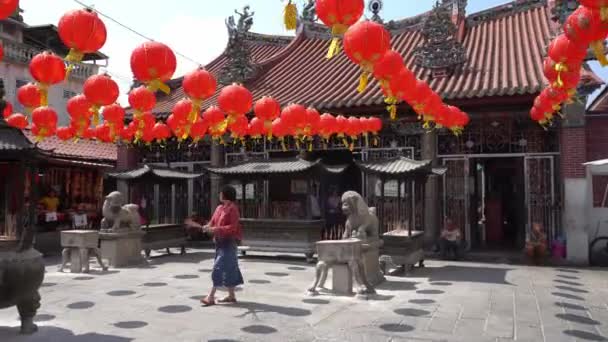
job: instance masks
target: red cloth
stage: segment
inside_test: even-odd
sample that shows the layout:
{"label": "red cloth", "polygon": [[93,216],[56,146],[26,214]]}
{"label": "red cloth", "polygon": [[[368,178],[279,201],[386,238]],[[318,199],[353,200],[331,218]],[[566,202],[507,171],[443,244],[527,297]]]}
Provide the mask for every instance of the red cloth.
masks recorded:
{"label": "red cloth", "polygon": [[242,240],[242,234],[240,222],[240,215],[238,207],[234,203],[230,202],[231,203],[219,205],[216,209],[210,221],[210,225],[214,230],[214,234],[216,238],[225,239],[232,238],[238,240]]}

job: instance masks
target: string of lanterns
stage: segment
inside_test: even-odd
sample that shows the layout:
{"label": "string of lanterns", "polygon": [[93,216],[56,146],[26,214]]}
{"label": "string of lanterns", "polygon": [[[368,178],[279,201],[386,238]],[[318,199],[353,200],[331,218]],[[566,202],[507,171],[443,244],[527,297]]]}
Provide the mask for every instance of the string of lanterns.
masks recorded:
{"label": "string of lanterns", "polygon": [[558,36],[549,44],[548,53],[543,66],[544,74],[550,85],[535,99],[533,107],[530,112],[530,117],[545,128],[551,124],[556,114],[562,116],[561,110],[563,103],[572,103],[581,75],[582,65],[587,55],[587,50],[589,46],[602,66],[608,65],[608,60],[605,55],[604,48],[604,41],[608,35],[608,1],[600,0],[578,0],[581,4],[565,21],[562,34]]}

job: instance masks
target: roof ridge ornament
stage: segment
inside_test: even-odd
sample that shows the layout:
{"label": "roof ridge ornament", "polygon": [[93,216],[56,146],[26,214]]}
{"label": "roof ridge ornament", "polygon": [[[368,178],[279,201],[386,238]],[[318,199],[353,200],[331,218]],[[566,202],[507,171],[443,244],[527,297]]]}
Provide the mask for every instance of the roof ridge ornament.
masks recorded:
{"label": "roof ridge ornament", "polygon": [[316,22],[317,20],[316,9],[315,4],[315,0],[308,0],[302,11],[302,20],[305,21],[312,22]]}
{"label": "roof ridge ornament", "polygon": [[250,6],[243,6],[242,13],[237,10],[233,11],[240,16],[237,23],[232,15],[225,20],[229,35],[229,39],[225,54],[228,60],[226,64],[221,70],[219,80],[223,84],[242,83],[254,77],[256,73],[256,68],[253,64],[249,48],[246,43],[246,39],[253,24],[253,17],[255,12],[250,12]]}
{"label": "roof ridge ornament", "polygon": [[384,21],[379,14],[380,12],[383,8],[384,4],[383,5],[383,0],[371,0],[368,5],[368,8],[370,12],[372,12],[373,15],[371,19],[373,21],[384,25]]}

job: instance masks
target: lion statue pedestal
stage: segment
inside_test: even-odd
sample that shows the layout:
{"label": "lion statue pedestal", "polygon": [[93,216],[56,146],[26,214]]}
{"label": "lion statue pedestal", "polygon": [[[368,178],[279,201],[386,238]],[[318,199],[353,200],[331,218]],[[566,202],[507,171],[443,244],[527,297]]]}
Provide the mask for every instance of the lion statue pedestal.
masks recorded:
{"label": "lion statue pedestal", "polygon": [[102,211],[103,215],[99,237],[101,244],[101,253],[103,257],[107,259],[110,266],[119,267],[138,265],[144,263],[145,259],[142,255],[142,237],[146,234],[142,230],[138,211],[139,207],[134,204],[124,204],[124,200],[123,195],[119,192],[111,192],[105,199]]}

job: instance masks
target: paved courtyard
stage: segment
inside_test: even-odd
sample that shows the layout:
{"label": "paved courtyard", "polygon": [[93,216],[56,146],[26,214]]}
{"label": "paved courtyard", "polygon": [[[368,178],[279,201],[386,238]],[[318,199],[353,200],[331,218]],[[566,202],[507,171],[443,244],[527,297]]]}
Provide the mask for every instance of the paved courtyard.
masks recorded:
{"label": "paved courtyard", "polygon": [[428,260],[426,269],[417,269],[409,276],[395,274],[377,289],[379,294],[367,301],[323,295],[309,298],[304,291],[313,279],[313,267],[296,258],[251,257],[240,261],[247,283],[238,293],[240,302],[235,305],[222,305],[204,308],[199,303],[200,296],[209,288],[213,253],[209,250],[190,250],[186,256],[153,257],[148,267],[114,270],[104,273],[96,271],[89,275],[77,275],[56,273],[57,259],[49,260],[45,282],[41,291],[43,302],[36,319],[40,327],[39,333],[30,337],[19,336],[16,308],[0,310],[0,341],[106,341],[110,342],[133,341],[365,341],[607,341],[608,333],[608,270],[584,270],[467,263],[449,263]]}

